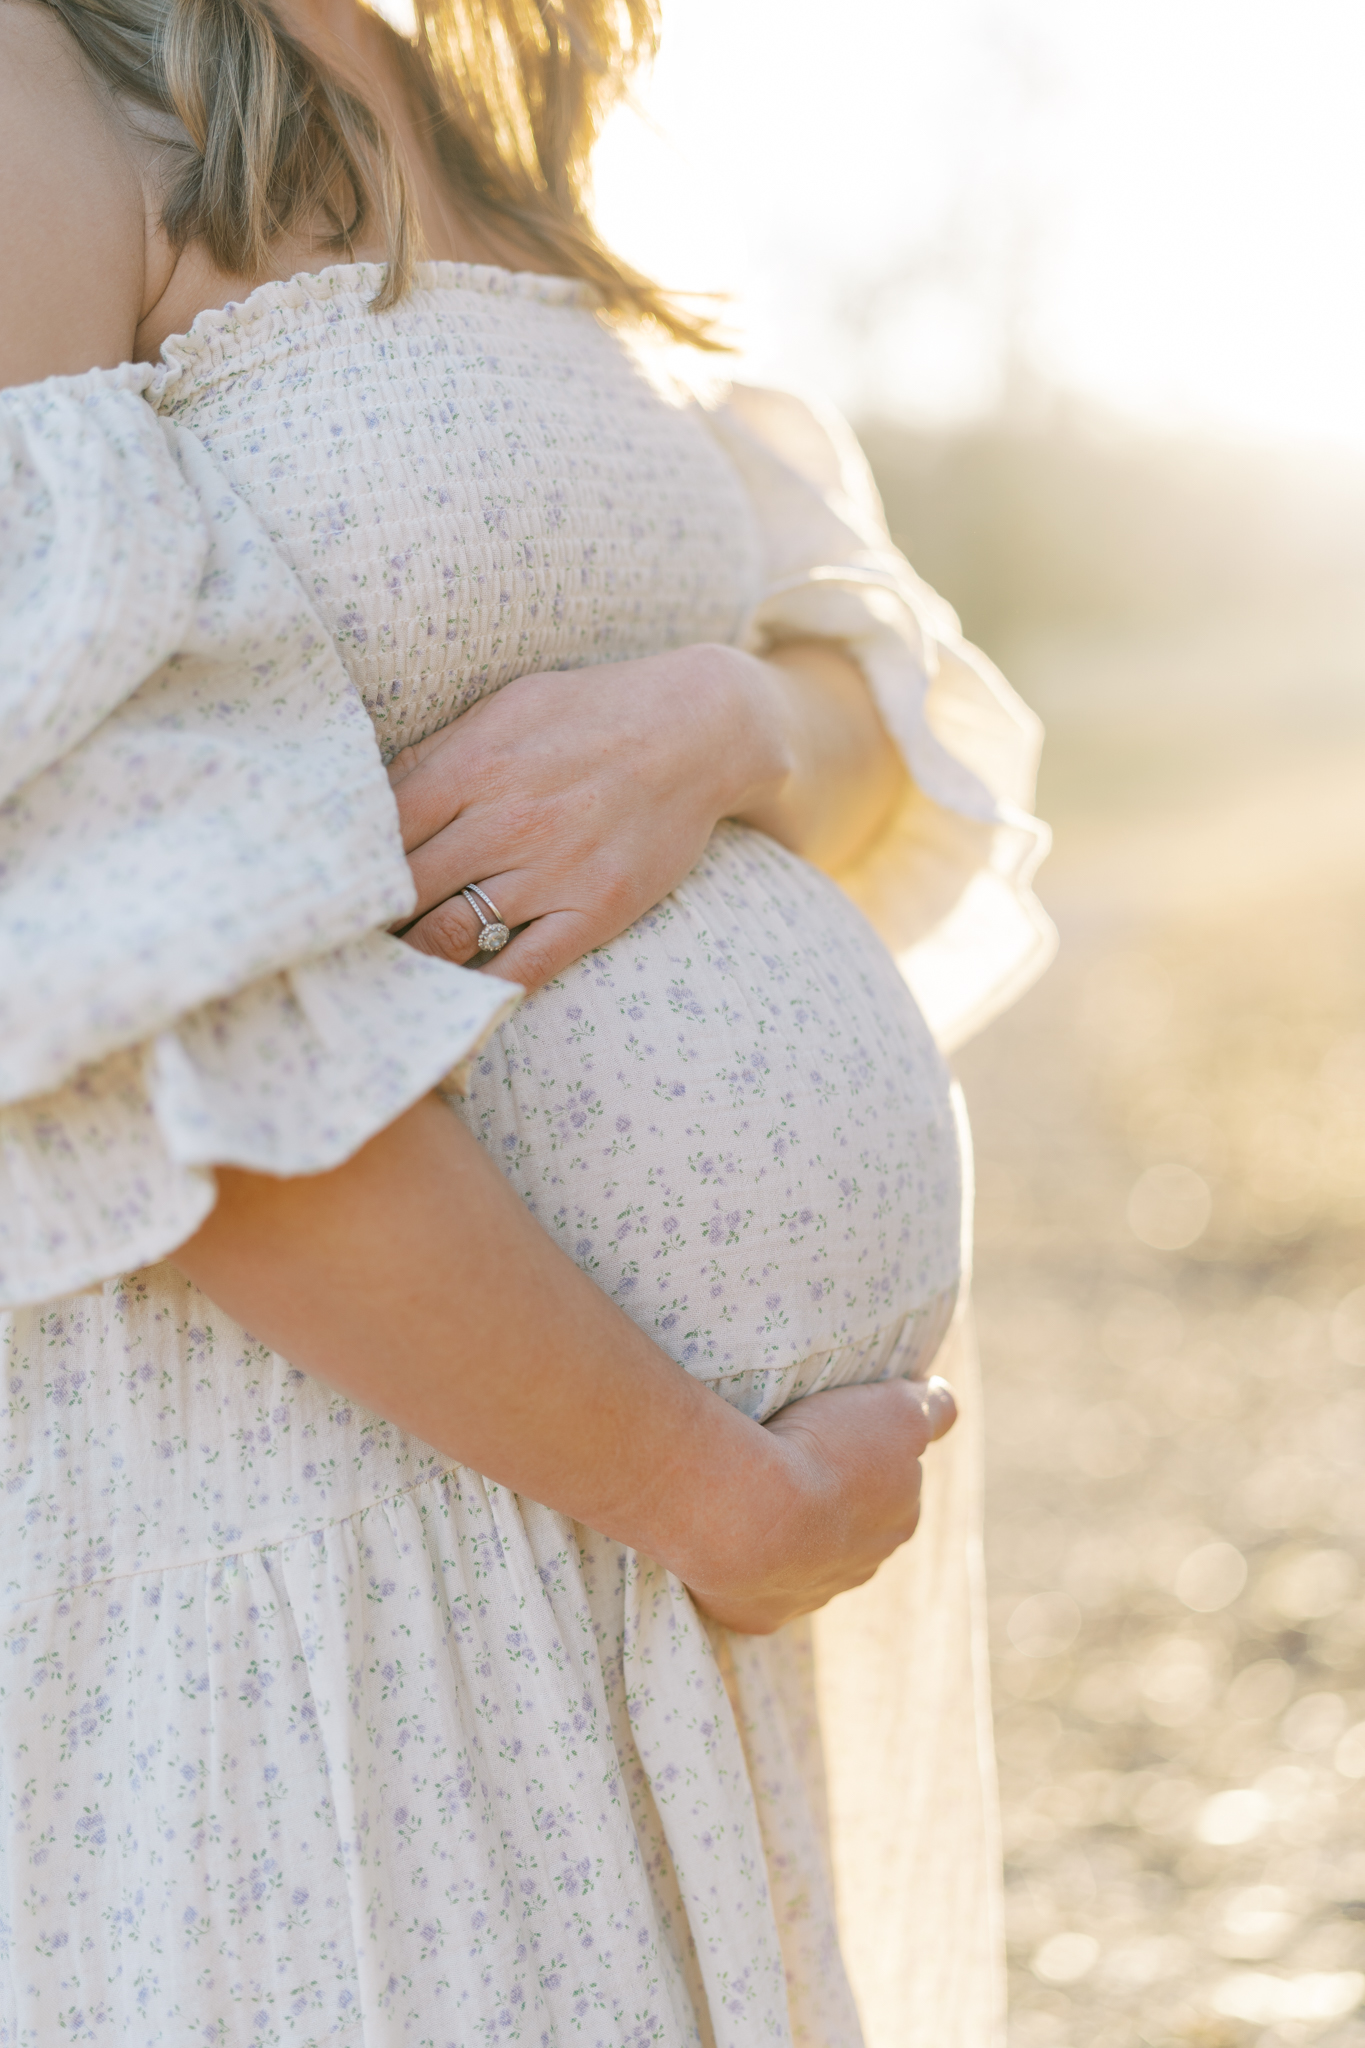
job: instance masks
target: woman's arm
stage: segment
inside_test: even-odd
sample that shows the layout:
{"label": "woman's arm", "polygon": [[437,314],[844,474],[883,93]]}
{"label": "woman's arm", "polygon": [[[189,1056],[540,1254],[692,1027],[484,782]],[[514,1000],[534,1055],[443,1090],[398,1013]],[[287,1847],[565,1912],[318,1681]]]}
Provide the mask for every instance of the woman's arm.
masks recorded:
{"label": "woman's arm", "polygon": [[518,679],[395,760],[391,773],[422,915],[406,936],[419,949],[461,962],[476,957],[479,918],[457,891],[472,881],[485,888],[508,924],[528,926],[497,958],[495,971],[529,988],[541,985],[592,948],[608,942],[664,897],[694,866],[721,818],[751,824],[822,867],[836,872],[877,835],[904,792],[907,771],[881,722],[861,669],[833,643],[803,642],[781,648],[765,661],[726,645],[699,645],[653,657]]}
{"label": "woman's arm", "polygon": [[908,778],[901,755],[885,730],[861,666],[836,642],[803,640],[778,648],[757,665],[769,673],[766,712],[773,732],[767,744],[782,770],[753,792],[742,808],[726,813],[760,830],[831,874],[849,865],[878,834],[904,795]]}
{"label": "woman's arm", "polygon": [[452,1113],[429,1097],[330,1174],[284,1180],[221,1169],[219,1205],[174,1261],[207,1295],[297,1365],[374,1408],[453,1459],[663,1561],[717,1620],[745,1632],[764,1633],[867,1578],[917,1525],[922,1451],[954,1418],[947,1389],[893,1382],[814,1396],[758,1427],[672,1363],[555,1247]]}
{"label": "woman's arm", "polygon": [[86,72],[72,37],[48,7],[9,0],[0,7],[0,258],[7,282],[0,296],[0,387],[115,365],[130,359],[145,289],[146,213],[142,182],[110,102]]}

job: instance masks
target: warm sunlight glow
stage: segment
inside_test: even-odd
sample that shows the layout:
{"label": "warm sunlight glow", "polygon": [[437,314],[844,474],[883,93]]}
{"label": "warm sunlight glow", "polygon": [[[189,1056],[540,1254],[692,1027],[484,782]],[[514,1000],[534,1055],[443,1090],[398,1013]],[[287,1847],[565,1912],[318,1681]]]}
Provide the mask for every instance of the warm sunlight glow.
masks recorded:
{"label": "warm sunlight glow", "polygon": [[842,0],[837,10],[810,0],[664,0],[664,50],[638,115],[621,115],[604,142],[597,178],[601,221],[623,250],[675,283],[731,291],[754,370],[824,386],[848,406],[944,420],[991,408],[1013,367],[1148,421],[1251,435],[1365,444],[1365,126],[1358,114],[1365,69],[1365,10],[1354,0],[1145,0],[1141,7],[1094,6],[1094,0]]}

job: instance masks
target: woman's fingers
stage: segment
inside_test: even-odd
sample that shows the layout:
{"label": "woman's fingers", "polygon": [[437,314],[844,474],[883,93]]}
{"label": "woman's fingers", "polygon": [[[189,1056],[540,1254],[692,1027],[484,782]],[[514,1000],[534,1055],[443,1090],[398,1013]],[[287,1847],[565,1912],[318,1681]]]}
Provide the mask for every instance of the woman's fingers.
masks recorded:
{"label": "woman's fingers", "polygon": [[456,726],[448,726],[403,750],[388,766],[388,777],[398,808],[404,851],[411,853],[446,827],[458,811],[461,799],[458,755],[452,737]]}
{"label": "woman's fingers", "polygon": [[436,906],[402,932],[403,940],[417,951],[458,964],[465,964],[478,953],[477,940],[481,927],[477,917],[465,898],[457,895]]}
{"label": "woman's fingers", "polygon": [[890,1555],[914,1536],[920,1519],[925,1451],[951,1428],[958,1412],[950,1389],[940,1377],[919,1381],[899,1379],[819,1393],[794,1403],[769,1420],[765,1428],[784,1446],[784,1465],[791,1487],[788,1508],[774,1516],[761,1504],[755,1521],[745,1527],[741,1510],[740,1570],[724,1584],[687,1582],[700,1606],[728,1627],[760,1635],[870,1579]]}
{"label": "woman's fingers", "polygon": [[[407,852],[420,911],[431,909],[471,882],[491,889],[507,874],[537,879],[537,904],[579,877],[598,849],[582,841],[581,811],[577,820],[565,816],[565,805],[547,798],[519,797],[490,812],[476,803]],[[529,898],[522,906],[523,919],[533,909]]]}
{"label": "woman's fingers", "polygon": [[[408,845],[408,863],[417,892],[419,906],[424,910],[431,908],[471,881],[499,878],[503,873],[533,863],[536,850],[523,833],[521,846],[503,827],[503,819],[484,819],[476,809],[451,821],[443,821],[420,844]],[[400,811],[406,842],[410,828],[409,816]]]}
{"label": "woman's fingers", "polygon": [[602,934],[592,932],[588,918],[578,911],[563,910],[536,917],[514,936],[503,951],[487,960],[487,971],[519,984],[529,992],[552,980],[602,940]]}
{"label": "woman's fingers", "polygon": [[[499,920],[510,929],[526,915],[518,890],[518,877],[503,874],[478,884],[498,913],[497,920],[486,902],[482,917],[466,895],[457,890],[416,920],[402,934],[405,941],[421,952],[460,964],[480,964],[502,956],[482,951],[478,942],[485,925]],[[515,973],[506,978],[519,979]]]}
{"label": "woman's fingers", "polygon": [[925,1403],[926,1418],[929,1428],[929,1441],[937,1441],[947,1434],[957,1420],[958,1410],[954,1394],[948,1382],[935,1374],[921,1385]]}
{"label": "woman's fingers", "polygon": [[902,1404],[902,1411],[908,1405],[909,1413],[902,1412],[899,1418],[879,1417],[879,1426],[895,1429],[897,1421],[909,1430],[915,1459],[930,1445],[945,1436],[957,1420],[958,1410],[954,1394],[948,1382],[935,1374],[926,1380],[896,1379],[871,1384],[878,1393],[885,1391],[889,1398]]}
{"label": "woman's fingers", "polygon": [[[530,917],[499,952],[484,952],[478,942],[485,923],[494,921],[486,905],[484,921],[466,896],[457,892],[421,916],[401,934],[417,951],[458,964],[479,966],[530,991],[546,984],[609,935],[596,930],[586,914],[573,910],[557,910]],[[500,920],[513,929],[527,914],[521,891],[531,877],[496,876],[478,885],[498,911]]]}

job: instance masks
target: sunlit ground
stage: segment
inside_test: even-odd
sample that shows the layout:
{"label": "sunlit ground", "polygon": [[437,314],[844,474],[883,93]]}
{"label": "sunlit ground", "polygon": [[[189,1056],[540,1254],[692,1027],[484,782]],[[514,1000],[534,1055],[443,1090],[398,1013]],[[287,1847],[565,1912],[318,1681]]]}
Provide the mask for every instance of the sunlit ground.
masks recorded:
{"label": "sunlit ground", "polygon": [[[1218,496],[1218,460],[1180,449],[1112,455],[1101,490],[1087,450],[1005,450],[1025,480],[1001,524],[1002,458],[955,442],[926,451],[873,434],[889,502],[942,583],[979,617],[1052,718],[1055,762],[1043,788],[1059,837],[1042,885],[1064,943],[1048,979],[960,1060],[979,1148],[978,1279],[990,1435],[989,1566],[1009,1904],[1013,2048],[1235,2048],[1365,2044],[1365,1149],[1365,646],[1354,622],[1361,563],[1291,545],[1322,503],[1312,482],[1286,525],[1282,492],[1236,521],[1248,476],[1228,456],[1224,572],[1210,559],[1183,599],[1178,474]],[[1096,520],[1128,520],[1152,462],[1174,483],[1127,552],[1148,550],[1136,593],[1097,586],[1081,544]],[[1026,566],[1004,602],[990,547]]]}
{"label": "sunlit ground", "polygon": [[[1365,2041],[1347,2019],[1365,1995],[1365,1532],[1361,1480],[1365,1436],[1365,966],[1360,947],[1365,888],[1343,876],[1190,916],[1167,900],[1110,920],[1102,890],[1063,856],[1049,894],[1066,946],[1052,979],[962,1063],[980,1144],[979,1289],[991,1440],[989,1559],[1009,1888],[1015,2042],[1083,2044],[1298,2040]],[[1152,835],[1132,829],[1122,851],[1140,863]]]}

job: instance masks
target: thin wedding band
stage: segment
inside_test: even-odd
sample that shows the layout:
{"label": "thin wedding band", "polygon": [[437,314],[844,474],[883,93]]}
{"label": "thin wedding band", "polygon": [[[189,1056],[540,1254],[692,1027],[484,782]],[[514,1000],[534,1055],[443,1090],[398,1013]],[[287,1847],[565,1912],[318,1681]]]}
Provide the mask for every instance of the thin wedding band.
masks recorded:
{"label": "thin wedding band", "polygon": [[[479,918],[481,927],[477,943],[480,952],[490,955],[500,952],[509,942],[510,931],[491,899],[477,885],[467,885],[460,892],[471,904]],[[492,914],[491,919],[484,914],[485,907]]]}

